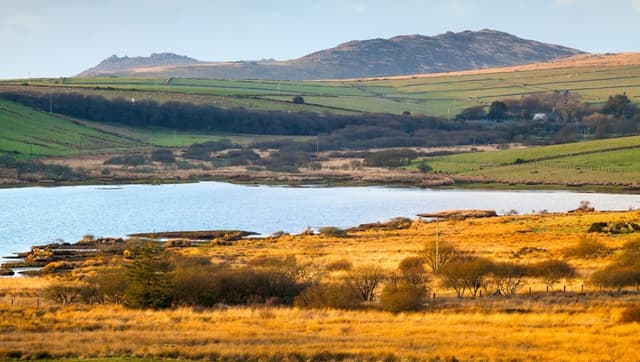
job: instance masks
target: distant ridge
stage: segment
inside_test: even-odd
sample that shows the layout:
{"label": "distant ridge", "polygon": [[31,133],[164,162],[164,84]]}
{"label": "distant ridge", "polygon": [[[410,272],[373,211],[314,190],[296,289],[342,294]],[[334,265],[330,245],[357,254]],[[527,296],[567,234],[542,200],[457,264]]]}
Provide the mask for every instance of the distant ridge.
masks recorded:
{"label": "distant ridge", "polygon": [[79,76],[85,76],[85,74],[110,73],[125,72],[132,68],[164,66],[169,65],[182,65],[198,63],[198,60],[185,56],[167,52],[162,53],[153,53],[148,57],[130,57],[126,56],[120,57],[113,55],[105,59],[95,66],[79,74]]}
{"label": "distant ridge", "polygon": [[153,54],[149,57],[120,58],[115,56],[106,59],[96,66],[83,72],[78,76],[127,76],[216,78],[305,80],[392,76],[424,73],[447,72],[519,65],[541,62],[584,53],[576,49],[524,39],[499,31],[486,29],[478,31],[449,32],[434,36],[412,35],[398,36],[387,39],[376,39],[351,41],[292,60],[278,61],[205,62],[169,53]]}

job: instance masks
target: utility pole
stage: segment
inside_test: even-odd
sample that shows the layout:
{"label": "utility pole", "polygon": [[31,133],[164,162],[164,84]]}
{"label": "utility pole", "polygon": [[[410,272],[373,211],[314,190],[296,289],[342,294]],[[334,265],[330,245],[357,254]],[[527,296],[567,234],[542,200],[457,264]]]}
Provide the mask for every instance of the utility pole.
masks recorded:
{"label": "utility pole", "polygon": [[435,266],[434,270],[436,274],[437,273],[439,268],[440,261],[439,250],[439,219],[440,218],[436,217],[436,222],[435,243]]}

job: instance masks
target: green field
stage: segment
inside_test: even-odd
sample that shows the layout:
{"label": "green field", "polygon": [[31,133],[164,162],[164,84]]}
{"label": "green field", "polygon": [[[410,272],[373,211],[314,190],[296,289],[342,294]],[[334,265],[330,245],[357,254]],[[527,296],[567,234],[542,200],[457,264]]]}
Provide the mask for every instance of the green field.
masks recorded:
{"label": "green field", "polygon": [[[310,81],[228,80],[205,79],[159,78],[77,78],[41,79],[1,81],[0,86],[19,86],[24,83],[57,91],[72,88],[91,94],[101,94],[108,97],[120,96],[125,98],[152,99],[162,102],[172,100],[219,105],[223,107],[243,107],[253,109],[347,113],[362,112],[373,112],[400,113],[404,111],[440,116],[454,116],[464,108],[475,105],[487,105],[493,100],[519,97],[527,94],[567,90],[581,95],[584,101],[594,104],[603,104],[610,95],[626,93],[633,102],[640,102],[640,65],[611,65],[603,66],[531,70],[464,75],[446,75],[424,78],[335,81],[320,82]],[[290,101],[294,95],[303,95],[306,105],[296,105]]]}
{"label": "green field", "polygon": [[185,147],[197,142],[213,141],[228,139],[237,144],[246,145],[256,142],[283,140],[307,141],[311,137],[207,133],[184,132],[160,128],[139,129],[126,127],[119,127],[93,122],[66,119],[0,99],[0,155],[7,154],[14,155],[20,158],[37,157],[70,156],[89,154],[147,150],[152,145],[166,147]]}
{"label": "green field", "polygon": [[316,139],[315,137],[301,136],[256,135],[246,134],[237,134],[217,133],[178,131],[159,127],[143,128],[145,129],[120,126],[113,126],[95,122],[81,121],[81,123],[89,127],[93,128],[119,136],[136,140],[151,145],[165,147],[186,147],[194,143],[199,143],[209,141],[218,141],[224,139],[228,139],[233,143],[245,146],[257,142],[265,142],[282,140],[286,140],[303,142]]}
{"label": "green field", "polygon": [[0,100],[0,154],[12,154],[22,158],[48,156],[68,156],[91,153],[106,152],[114,152],[135,149],[143,146],[140,142],[104,132],[78,124],[74,122],[31,109],[8,101]]}
{"label": "green field", "polygon": [[479,152],[427,158],[423,159],[437,172],[460,176],[482,177],[503,182],[577,183],[637,183],[640,179],[640,168],[637,163],[640,158],[640,136],[591,141],[561,145],[534,147],[520,149]]}

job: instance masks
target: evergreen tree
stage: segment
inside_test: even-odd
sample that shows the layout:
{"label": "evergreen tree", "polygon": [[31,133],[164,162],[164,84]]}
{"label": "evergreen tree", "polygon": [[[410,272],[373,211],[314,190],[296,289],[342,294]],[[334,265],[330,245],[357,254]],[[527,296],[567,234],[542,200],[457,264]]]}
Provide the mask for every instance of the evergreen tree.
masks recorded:
{"label": "evergreen tree", "polygon": [[503,102],[499,101],[495,101],[491,103],[487,117],[488,119],[496,121],[503,120],[506,118],[507,109],[507,105]]}
{"label": "evergreen tree", "polygon": [[126,267],[126,275],[128,283],[127,289],[125,293],[125,304],[130,307],[141,308],[166,308],[171,306],[174,294],[172,282],[174,266],[170,253],[158,242],[151,240],[138,242],[131,251],[133,255],[131,260]]}

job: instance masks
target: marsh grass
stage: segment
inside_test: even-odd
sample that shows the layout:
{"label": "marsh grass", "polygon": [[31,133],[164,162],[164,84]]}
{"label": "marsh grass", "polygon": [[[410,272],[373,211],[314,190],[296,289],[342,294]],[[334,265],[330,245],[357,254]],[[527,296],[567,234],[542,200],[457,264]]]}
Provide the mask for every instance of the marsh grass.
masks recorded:
{"label": "marsh grass", "polygon": [[[100,305],[74,304],[63,306],[43,299],[41,292],[50,282],[43,278],[0,278],[0,358],[97,358],[243,360],[428,360],[432,359],[491,360],[636,360],[640,323],[622,323],[627,309],[640,304],[640,294],[631,287],[620,292],[594,287],[587,283],[589,276],[612,262],[627,243],[637,239],[637,235],[596,233],[588,236],[612,251],[610,255],[593,258],[569,258],[568,263],[577,269],[577,278],[560,280],[559,286],[547,293],[543,282],[537,278],[525,277],[517,294],[509,297],[495,296],[457,299],[453,291],[440,286],[435,276],[431,285],[438,298],[426,300],[423,311],[391,313],[380,310],[375,303],[365,309],[341,310],[327,308],[311,309],[267,305],[196,307],[181,307],[160,311],[129,309],[111,304]],[[418,256],[427,241],[435,236],[435,223],[415,221],[406,229],[351,231],[346,238],[321,235],[285,235],[275,238],[241,240],[229,246],[207,246],[179,249],[179,253],[241,268],[261,260],[284,260],[294,254],[299,262],[311,261],[320,265],[340,264],[324,276],[327,282],[337,281],[348,273],[346,259],[354,268],[374,264],[388,270],[397,270],[402,260]],[[526,265],[563,258],[566,248],[578,245],[593,222],[639,221],[640,211],[602,213],[522,215],[440,222],[440,235],[464,255]],[[92,270],[73,270],[78,278]]]}

